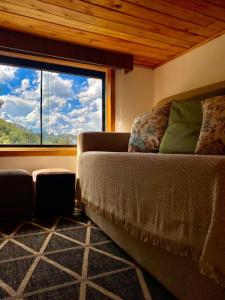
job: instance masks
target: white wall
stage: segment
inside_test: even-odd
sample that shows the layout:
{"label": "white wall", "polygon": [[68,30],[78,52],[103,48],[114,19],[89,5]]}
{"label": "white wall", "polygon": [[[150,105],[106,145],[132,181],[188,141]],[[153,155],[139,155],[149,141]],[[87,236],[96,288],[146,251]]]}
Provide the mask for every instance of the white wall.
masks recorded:
{"label": "white wall", "polygon": [[225,80],[225,34],[221,36],[167,63],[157,68],[153,72],[153,93],[154,103],[156,103],[160,100],[167,97],[201,87],[219,82]]}
{"label": "white wall", "polygon": [[135,67],[133,71],[126,74],[122,71],[116,71],[116,109],[116,131],[130,131],[134,118],[139,114],[151,110],[153,102],[153,83],[152,85],[153,77],[153,70],[147,68]]}

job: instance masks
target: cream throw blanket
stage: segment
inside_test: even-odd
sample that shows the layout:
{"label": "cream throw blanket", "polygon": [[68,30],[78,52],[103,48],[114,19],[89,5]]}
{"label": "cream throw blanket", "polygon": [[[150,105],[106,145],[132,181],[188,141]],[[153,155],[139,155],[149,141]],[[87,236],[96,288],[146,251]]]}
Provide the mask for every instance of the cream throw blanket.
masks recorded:
{"label": "cream throw blanket", "polygon": [[92,152],[83,152],[79,158],[79,175],[80,197],[82,202],[96,210],[101,214],[106,216],[112,221],[120,224],[128,232],[137,238],[162,248],[178,255],[189,255],[199,264],[200,272],[212,278],[219,284],[225,287],[225,157],[217,156],[132,153]]}

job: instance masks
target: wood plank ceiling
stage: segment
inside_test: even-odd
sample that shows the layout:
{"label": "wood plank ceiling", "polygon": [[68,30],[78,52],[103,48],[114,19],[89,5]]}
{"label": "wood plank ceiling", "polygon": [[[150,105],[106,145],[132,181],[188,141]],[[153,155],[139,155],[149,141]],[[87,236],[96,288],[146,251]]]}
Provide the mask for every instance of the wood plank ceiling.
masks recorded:
{"label": "wood plank ceiling", "polygon": [[0,27],[15,30],[53,39],[96,48],[131,54],[134,56],[134,64],[143,66],[155,67],[207,41],[225,33],[225,0],[132,0],[39,0],[0,0]]}

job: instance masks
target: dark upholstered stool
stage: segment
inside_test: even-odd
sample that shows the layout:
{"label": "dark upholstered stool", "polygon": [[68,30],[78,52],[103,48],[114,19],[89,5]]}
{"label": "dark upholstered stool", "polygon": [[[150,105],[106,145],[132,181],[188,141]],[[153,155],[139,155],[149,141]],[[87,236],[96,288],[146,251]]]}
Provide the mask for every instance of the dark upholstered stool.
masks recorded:
{"label": "dark upholstered stool", "polygon": [[64,169],[56,169],[46,169],[38,170],[33,172],[33,180],[35,187],[36,200],[35,217],[42,217],[58,215],[69,215],[74,212],[75,198],[75,173],[69,171]]}
{"label": "dark upholstered stool", "polygon": [[33,188],[32,178],[31,174],[24,170],[16,169],[6,169],[4,170],[0,170],[0,220],[4,220],[21,219],[28,218],[32,216],[34,207]]}

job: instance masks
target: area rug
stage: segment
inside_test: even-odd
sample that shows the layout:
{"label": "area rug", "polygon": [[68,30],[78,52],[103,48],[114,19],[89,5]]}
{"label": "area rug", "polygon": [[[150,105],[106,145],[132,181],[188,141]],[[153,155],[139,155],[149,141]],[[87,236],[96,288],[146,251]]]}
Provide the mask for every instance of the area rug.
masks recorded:
{"label": "area rug", "polygon": [[8,223],[0,224],[0,299],[59,300],[76,300],[95,299],[93,300],[120,299],[139,300],[143,299],[162,300],[171,300],[175,299],[170,293],[149,274],[144,271],[113,242],[94,224],[80,212],[76,212],[72,218],[62,217],[39,221],[30,220],[18,223]]}

